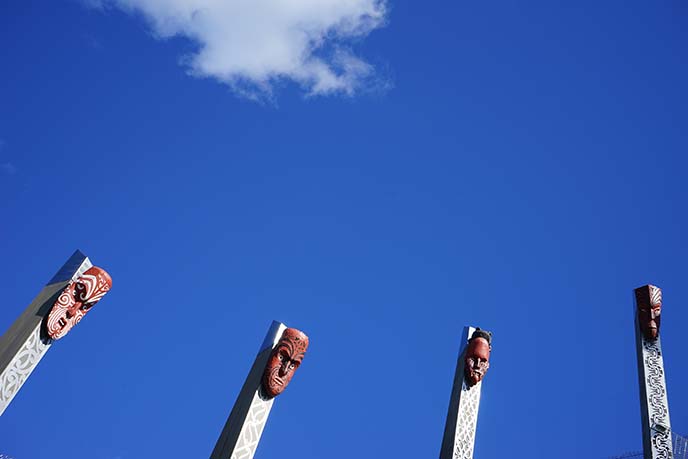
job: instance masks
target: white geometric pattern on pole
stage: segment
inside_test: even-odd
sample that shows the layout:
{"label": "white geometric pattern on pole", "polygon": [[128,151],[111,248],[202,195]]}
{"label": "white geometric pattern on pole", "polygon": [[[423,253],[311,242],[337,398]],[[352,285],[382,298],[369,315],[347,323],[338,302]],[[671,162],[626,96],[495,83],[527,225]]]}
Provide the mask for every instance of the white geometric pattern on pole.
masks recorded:
{"label": "white geometric pattern on pole", "polygon": [[259,443],[261,436],[269,415],[274,399],[264,400],[257,391],[254,395],[247,417],[242,428],[235,448],[230,459],[252,459]]}
{"label": "white geometric pattern on pole", "polygon": [[92,266],[90,260],[80,252],[76,251],[4,335],[0,339],[0,416],[4,412],[52,344],[50,339],[42,335],[43,318],[48,314],[56,297],[70,281],[75,279]]}
{"label": "white geometric pattern on pole", "polygon": [[450,402],[440,454],[440,459],[473,459],[476,430],[481,394],[482,380],[471,386],[466,383],[464,375],[464,358],[468,343],[476,328],[472,327],[464,327],[463,331]]}
{"label": "white geometric pattern on pole", "polygon": [[461,391],[460,404],[458,412],[459,420],[456,426],[453,459],[472,459],[473,453],[480,400],[482,382],[477,383],[474,387],[468,387],[464,379]]}
{"label": "white geometric pattern on pole", "polygon": [[0,376],[0,416],[4,412],[47,351],[51,344],[50,340],[41,339],[41,327],[39,324],[34,330],[16,355],[5,369]]}

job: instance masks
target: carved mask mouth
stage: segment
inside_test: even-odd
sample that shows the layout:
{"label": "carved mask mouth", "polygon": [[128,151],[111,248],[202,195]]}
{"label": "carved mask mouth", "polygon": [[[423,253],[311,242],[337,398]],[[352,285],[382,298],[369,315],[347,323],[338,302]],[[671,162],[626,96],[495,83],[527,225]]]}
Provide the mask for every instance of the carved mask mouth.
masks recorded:
{"label": "carved mask mouth", "polygon": [[658,335],[659,326],[658,325],[657,320],[653,319],[648,320],[641,324],[641,330],[646,339],[655,339]]}
{"label": "carved mask mouth", "polygon": [[481,369],[471,369],[470,372],[470,378],[478,381],[482,380],[482,379],[484,375],[484,371]]}

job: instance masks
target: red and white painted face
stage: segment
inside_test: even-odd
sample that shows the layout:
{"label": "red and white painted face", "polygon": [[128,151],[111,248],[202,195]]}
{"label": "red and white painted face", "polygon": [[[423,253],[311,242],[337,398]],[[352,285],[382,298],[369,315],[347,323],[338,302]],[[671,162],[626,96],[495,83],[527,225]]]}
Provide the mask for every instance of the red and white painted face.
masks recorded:
{"label": "red and white painted face", "polygon": [[482,380],[489,367],[490,345],[486,339],[482,337],[475,337],[470,340],[465,353],[465,358],[464,373],[466,382],[469,386],[473,386]]}
{"label": "red and white painted face", "polygon": [[661,289],[652,285],[648,285],[635,290],[637,307],[638,322],[644,337],[649,340],[655,340],[658,336],[660,325],[662,301]]}
{"label": "red and white painted face", "polygon": [[266,395],[270,397],[274,397],[282,393],[291,380],[295,372],[301,364],[309,343],[308,337],[302,332],[296,329],[290,328],[286,328],[277,344],[273,350],[264,372],[262,382],[262,386]]}
{"label": "red and white painted face", "polygon": [[110,289],[112,285],[111,276],[104,270],[97,267],[91,267],[75,280],[70,282],[60,295],[54,304],[47,318],[46,329],[49,337],[56,340],[67,334],[83,317]]}

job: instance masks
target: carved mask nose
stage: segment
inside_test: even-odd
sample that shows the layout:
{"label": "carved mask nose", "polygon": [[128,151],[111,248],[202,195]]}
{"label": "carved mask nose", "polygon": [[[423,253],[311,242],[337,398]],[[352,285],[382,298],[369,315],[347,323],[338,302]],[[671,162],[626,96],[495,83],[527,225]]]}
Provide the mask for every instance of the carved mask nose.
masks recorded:
{"label": "carved mask nose", "polygon": [[280,371],[279,372],[280,376],[286,376],[289,372],[289,368],[290,362],[289,360],[285,360],[280,367]]}

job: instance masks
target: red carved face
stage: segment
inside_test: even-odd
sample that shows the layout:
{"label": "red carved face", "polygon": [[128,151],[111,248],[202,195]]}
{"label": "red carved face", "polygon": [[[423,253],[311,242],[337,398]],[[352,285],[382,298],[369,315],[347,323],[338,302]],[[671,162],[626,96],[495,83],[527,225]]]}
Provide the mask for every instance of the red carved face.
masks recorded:
{"label": "red carved face", "polygon": [[638,321],[642,332],[646,339],[653,340],[657,338],[660,326],[662,300],[661,291],[658,287],[649,285],[635,290],[637,306]]}
{"label": "red carved face", "polygon": [[46,327],[49,336],[56,340],[67,334],[83,317],[110,289],[112,285],[111,276],[104,270],[97,267],[91,267],[86,271],[75,281],[70,282],[60,295],[51,310],[47,318]]}
{"label": "red carved face", "polygon": [[482,337],[476,337],[471,339],[466,350],[465,357],[464,373],[466,382],[469,386],[473,386],[482,380],[489,367],[490,346],[487,340]]}
{"label": "red carved face", "polygon": [[270,398],[280,394],[284,390],[291,380],[295,372],[301,364],[309,343],[308,337],[302,332],[296,329],[288,328],[284,331],[278,343],[273,350],[263,375],[262,386],[264,391]]}

